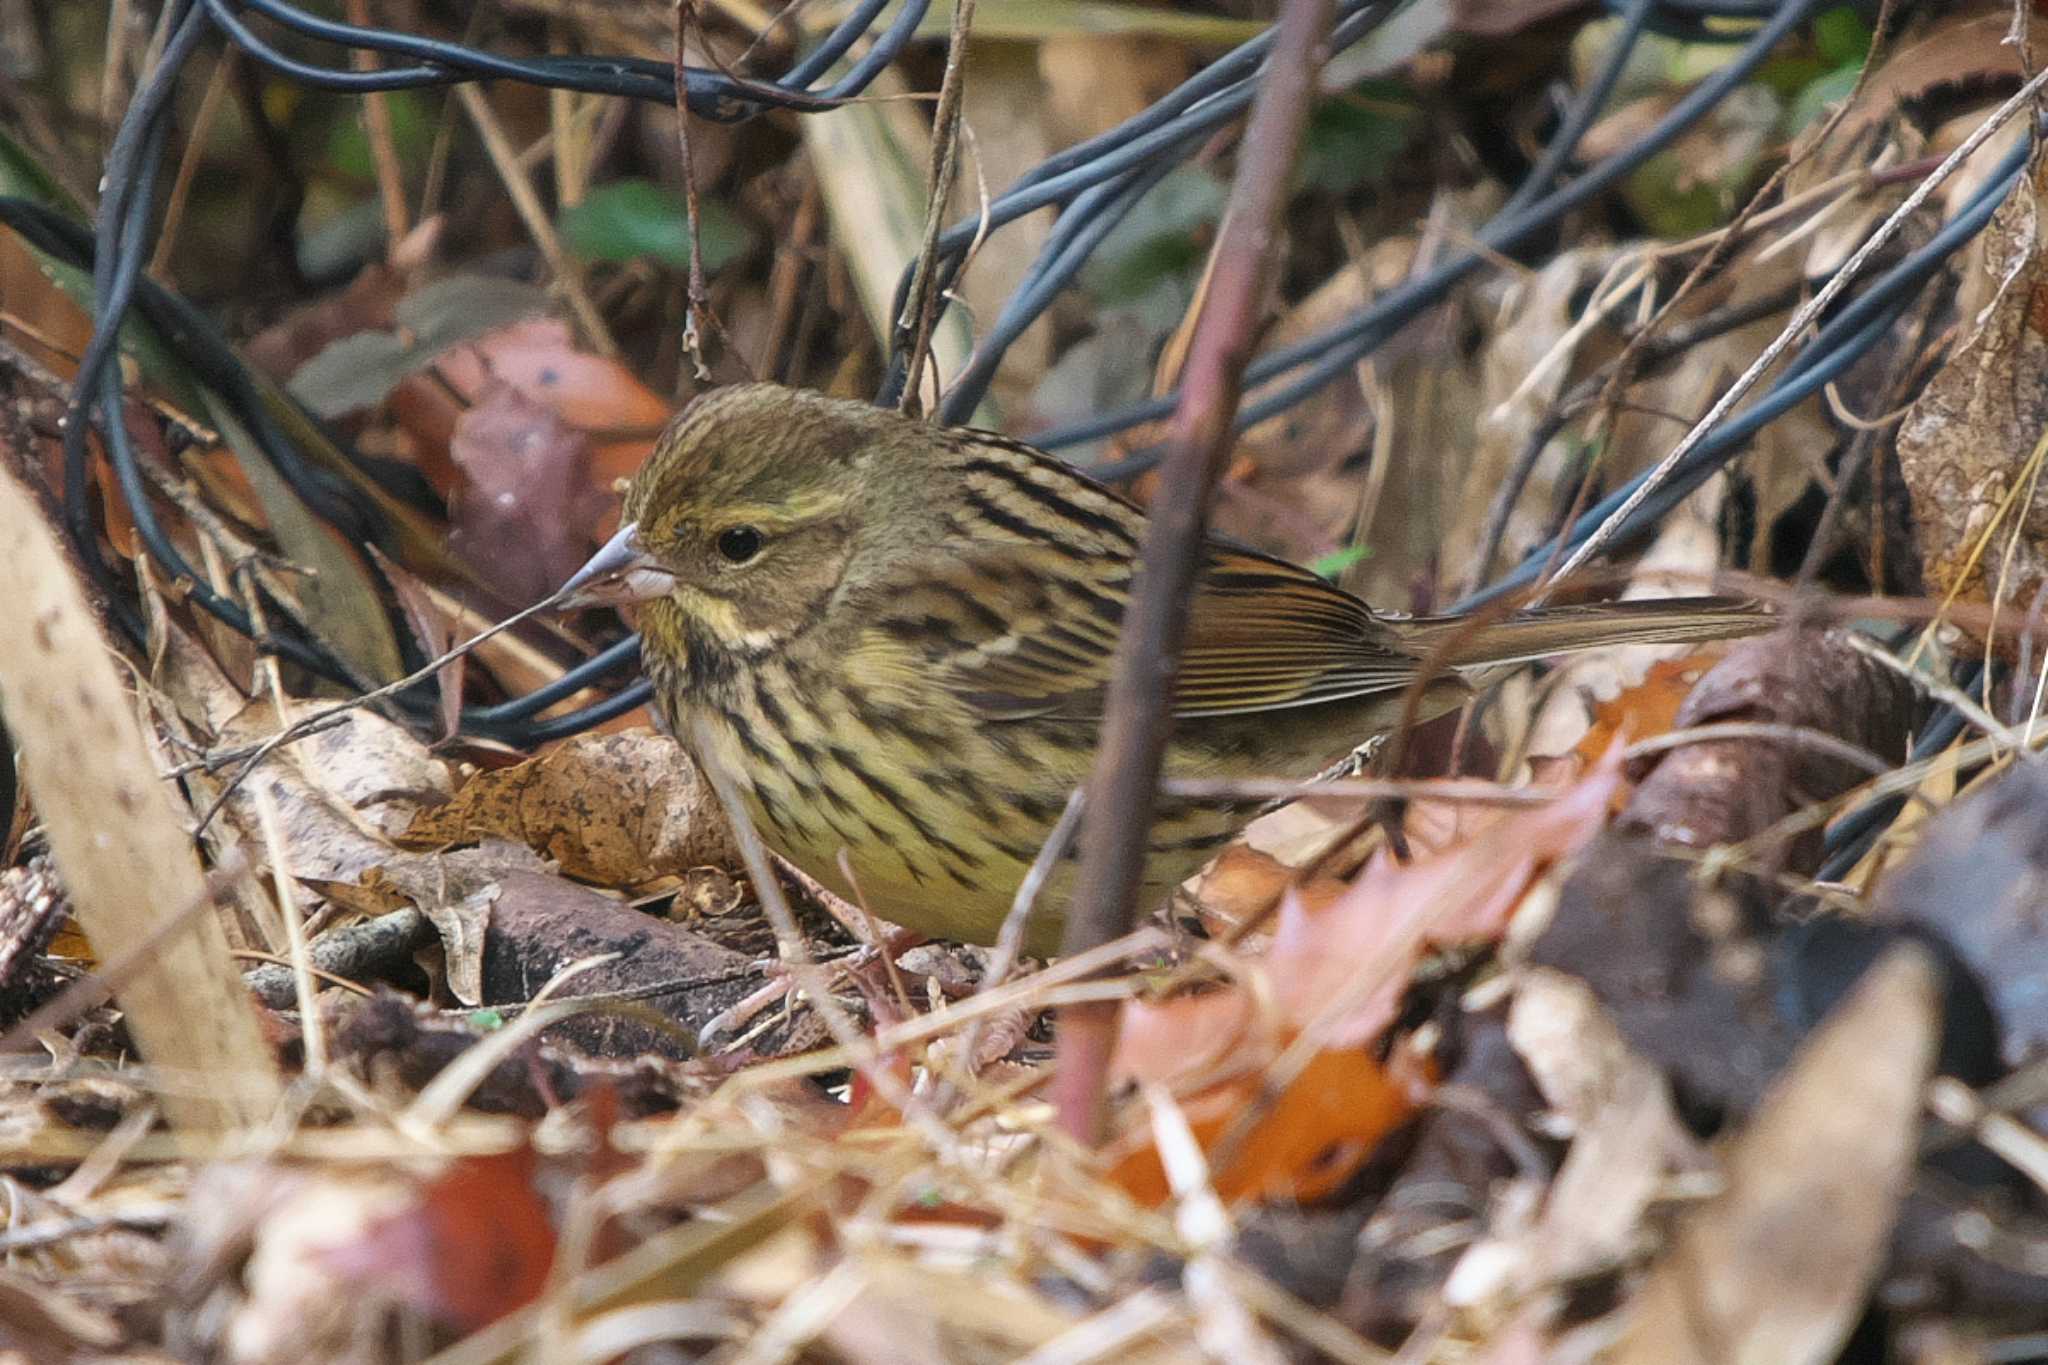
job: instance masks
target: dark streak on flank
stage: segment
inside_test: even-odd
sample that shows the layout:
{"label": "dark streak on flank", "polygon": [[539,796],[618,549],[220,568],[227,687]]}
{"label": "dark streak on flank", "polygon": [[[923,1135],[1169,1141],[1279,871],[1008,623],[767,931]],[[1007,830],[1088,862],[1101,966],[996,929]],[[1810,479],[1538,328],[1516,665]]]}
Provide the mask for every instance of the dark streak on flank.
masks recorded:
{"label": "dark streak on flank", "polygon": [[918,836],[947,856],[954,857],[970,868],[978,868],[984,865],[980,857],[942,835],[912,807],[889,781],[870,771],[860,763],[858,754],[842,746],[834,745],[831,750],[834,761],[894,809],[911,827]]}

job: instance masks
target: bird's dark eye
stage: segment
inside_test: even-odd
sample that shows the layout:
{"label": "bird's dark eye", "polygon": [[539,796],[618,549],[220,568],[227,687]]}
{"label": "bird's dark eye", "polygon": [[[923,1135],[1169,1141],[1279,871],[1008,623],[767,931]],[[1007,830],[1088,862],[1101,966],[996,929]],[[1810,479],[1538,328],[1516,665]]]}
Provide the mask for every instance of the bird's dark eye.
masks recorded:
{"label": "bird's dark eye", "polygon": [[760,553],[763,543],[763,536],[759,530],[750,526],[737,526],[725,530],[718,536],[716,544],[720,554],[731,563],[742,564],[749,562]]}

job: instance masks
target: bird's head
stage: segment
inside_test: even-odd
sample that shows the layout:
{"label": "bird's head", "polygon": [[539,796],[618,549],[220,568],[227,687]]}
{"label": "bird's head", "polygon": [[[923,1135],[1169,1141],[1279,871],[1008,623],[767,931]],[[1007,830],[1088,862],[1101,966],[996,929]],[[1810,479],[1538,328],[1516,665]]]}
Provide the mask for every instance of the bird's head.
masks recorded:
{"label": "bird's head", "polygon": [[817,620],[865,548],[891,536],[887,518],[876,516],[877,489],[890,489],[907,440],[914,455],[917,423],[863,403],[767,384],[723,388],[700,397],[673,420],[632,482],[623,503],[621,531],[569,580],[564,606],[649,603],[645,624],[651,634],[688,625],[728,649],[754,654],[772,648]]}

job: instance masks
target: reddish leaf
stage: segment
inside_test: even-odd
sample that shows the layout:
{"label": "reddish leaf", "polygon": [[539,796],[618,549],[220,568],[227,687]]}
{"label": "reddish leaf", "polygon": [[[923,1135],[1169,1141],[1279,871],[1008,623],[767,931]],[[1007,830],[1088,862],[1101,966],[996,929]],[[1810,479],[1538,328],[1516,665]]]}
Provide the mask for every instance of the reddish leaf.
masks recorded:
{"label": "reddish leaf", "polygon": [[379,1286],[389,1294],[465,1331],[479,1328],[536,1300],[545,1285],[555,1255],[556,1233],[550,1208],[534,1186],[538,1159],[529,1147],[497,1155],[460,1158],[418,1188],[418,1199],[409,1210],[381,1222],[359,1240],[331,1249],[325,1258],[335,1273]]}
{"label": "reddish leaf", "polygon": [[465,481],[453,500],[451,543],[475,566],[504,600],[522,606],[548,594],[581,564],[596,539],[598,523],[613,499],[591,482],[589,443],[553,410],[510,385],[498,385],[457,420],[450,452]]}
{"label": "reddish leaf", "polygon": [[[1414,1112],[1413,1091],[1360,1050],[1335,1050],[1318,1053],[1226,1154],[1215,1148],[1247,1111],[1266,1102],[1262,1076],[1244,1076],[1181,1101],[1192,1130],[1212,1159],[1223,1158],[1210,1179],[1223,1200],[1283,1198],[1306,1202],[1333,1193],[1389,1134]],[[1167,1178],[1147,1127],[1134,1130],[1117,1156],[1110,1178],[1135,1199],[1149,1205],[1163,1203],[1170,1192]]]}

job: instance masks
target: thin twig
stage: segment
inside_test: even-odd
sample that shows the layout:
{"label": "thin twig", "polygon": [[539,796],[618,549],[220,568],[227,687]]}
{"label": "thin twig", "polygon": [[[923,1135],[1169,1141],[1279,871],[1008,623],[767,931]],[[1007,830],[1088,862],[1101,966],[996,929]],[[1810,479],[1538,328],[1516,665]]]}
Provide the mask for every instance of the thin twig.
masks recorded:
{"label": "thin twig", "polygon": [[538,196],[520,164],[519,156],[484,96],[473,84],[460,84],[453,90],[479,135],[512,203],[560,286],[576,318],[592,345],[606,357],[616,357],[620,350],[585,288],[576,262],[567,254]]}
{"label": "thin twig", "polygon": [[903,315],[895,322],[898,334],[914,330],[904,388],[898,402],[901,410],[912,414],[921,410],[919,396],[924,368],[929,359],[938,306],[938,241],[957,172],[967,45],[977,0],[955,0],[946,65],[933,121],[931,153],[928,169],[929,190],[925,229],[916,271]]}
{"label": "thin twig", "polygon": [[719,326],[710,309],[704,273],[700,212],[690,130],[692,116],[688,102],[686,50],[686,31],[695,15],[694,0],[678,0],[675,17],[673,51],[676,127],[680,174],[683,182],[689,253],[685,307],[681,343],[692,364],[694,374],[699,383],[708,383],[712,375],[703,358],[700,320],[709,320],[715,330]]}
{"label": "thin twig", "polygon": [[228,45],[218,58],[194,118],[164,210],[148,272],[155,277],[167,272],[175,248],[192,185],[205,158],[206,148],[224,102],[233,89],[234,67],[240,50]]}
{"label": "thin twig", "polygon": [[351,712],[392,697],[435,676],[445,666],[465,656],[496,635],[545,610],[551,609],[563,594],[559,591],[492,625],[403,678],[307,715],[254,746],[211,756],[202,765],[210,769],[221,763],[242,759],[242,766],[225,785],[193,830],[195,837],[206,829],[236,789],[258,765],[283,745],[335,726]]}
{"label": "thin twig", "polygon": [[[402,165],[398,155],[388,93],[373,91],[365,93],[362,105],[362,118],[372,159],[386,233],[386,259],[395,254],[411,230]],[[349,0],[347,8],[350,22],[359,27],[374,27],[376,22],[369,10],[369,0]],[[350,49],[351,64],[359,71],[375,71],[380,64],[376,53],[363,47]],[[227,53],[232,56],[236,49],[230,46]]]}
{"label": "thin twig", "polygon": [[1667,480],[1681,461],[1695,450],[1805,330],[1857,279],[1865,265],[1888,244],[1941,184],[2048,83],[2048,71],[2042,71],[2005,102],[1924,179],[1807,304],[1799,308],[1781,332],[1699,420],[1683,440],[1655,466],[1631,494],[1547,580],[1545,593],[1572,577],[1575,571],[1606,547],[1623,523]]}
{"label": "thin twig", "polygon": [[[1083,855],[1063,945],[1068,955],[1088,951],[1125,935],[1133,924],[1169,729],[1170,686],[1186,632],[1188,609],[1213,490],[1228,458],[1246,362],[1274,278],[1282,208],[1329,32],[1331,0],[1287,0],[1241,148],[1229,208],[1215,251],[1217,267],[1193,339],[1163,464],[1163,490],[1145,530],[1139,579],[1120,637],[1083,822]],[[1099,1003],[1062,1011],[1054,1092],[1063,1130],[1087,1146],[1098,1142],[1105,1126],[1104,1087],[1117,1029],[1117,1006]]]}

